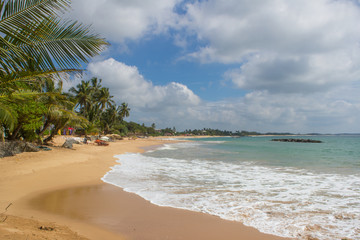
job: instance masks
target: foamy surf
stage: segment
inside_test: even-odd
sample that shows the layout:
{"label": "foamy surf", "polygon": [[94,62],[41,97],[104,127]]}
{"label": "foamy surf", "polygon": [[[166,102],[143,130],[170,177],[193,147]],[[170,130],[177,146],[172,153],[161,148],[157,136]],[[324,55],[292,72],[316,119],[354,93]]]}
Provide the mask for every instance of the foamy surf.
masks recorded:
{"label": "foamy surf", "polygon": [[[360,239],[360,176],[310,172],[299,168],[260,166],[251,161],[229,162],[222,160],[216,161],[199,158],[191,158],[189,154],[191,150],[189,143],[185,143],[189,145],[176,145],[177,155],[175,149],[161,149],[167,155],[171,154],[175,157],[155,157],[142,154],[127,154],[117,156],[121,165],[114,166],[111,171],[103,177],[103,181],[120,187],[129,192],[135,193],[157,205],[174,207],[212,214],[225,219],[238,221],[258,229],[263,232],[286,237],[305,239],[309,236],[321,239],[339,239],[343,238]],[[194,151],[204,150],[201,145],[191,145]]]}

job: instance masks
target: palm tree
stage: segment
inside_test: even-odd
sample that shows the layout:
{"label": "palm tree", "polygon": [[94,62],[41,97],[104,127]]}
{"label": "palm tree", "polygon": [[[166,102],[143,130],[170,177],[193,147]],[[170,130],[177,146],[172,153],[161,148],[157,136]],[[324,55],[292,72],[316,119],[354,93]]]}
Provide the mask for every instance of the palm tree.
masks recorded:
{"label": "palm tree", "polygon": [[80,84],[78,84],[75,89],[75,87],[70,88],[68,91],[76,95],[74,97],[76,101],[76,105],[75,108],[78,108],[80,113],[84,116],[87,117],[91,107],[93,99],[93,89],[90,85],[90,83],[91,82],[82,80]]}
{"label": "palm tree", "polygon": [[102,86],[101,85],[102,79],[99,79],[95,77],[94,77],[90,79],[91,85],[95,92],[99,91],[100,90]]}
{"label": "palm tree", "polygon": [[101,122],[100,122],[102,130],[103,130],[105,134],[108,134],[116,122],[118,116],[118,112],[117,111],[116,106],[112,105],[104,111],[101,115]]}
{"label": "palm tree", "polygon": [[[64,119],[60,122],[63,122],[66,118],[69,121],[76,121],[81,123],[85,123],[86,119],[82,117],[76,115],[73,110],[75,103],[71,101],[69,94],[62,93],[62,81],[59,81],[56,87],[54,81],[45,81],[41,89],[46,93],[37,100],[42,102],[46,108],[45,110],[43,126],[39,129],[38,133],[41,138],[44,133],[50,126],[54,126],[50,133],[50,137],[47,138],[47,141],[51,140],[58,130],[63,127],[63,126],[59,124],[59,119]],[[67,123],[65,120],[64,126]]]}
{"label": "palm tree", "polygon": [[116,103],[112,100],[113,96],[110,95],[109,88],[102,87],[97,93],[97,101],[100,109],[103,110],[108,107],[110,107]]}
{"label": "palm tree", "polygon": [[60,73],[67,73],[78,72],[82,63],[86,63],[88,58],[99,54],[108,43],[97,35],[90,32],[90,28],[75,21],[63,21],[57,16],[57,12],[67,10],[70,2],[69,0],[0,0],[0,110],[0,125],[5,125],[9,130],[16,121],[16,116],[8,103],[14,102],[14,97],[25,98],[24,91],[33,88],[33,84],[39,84],[43,78],[56,77],[60,77]]}
{"label": "palm tree", "polygon": [[130,108],[129,108],[127,103],[123,102],[119,108],[118,110],[120,119],[120,121],[124,121],[122,120],[126,117],[129,117],[130,113]]}

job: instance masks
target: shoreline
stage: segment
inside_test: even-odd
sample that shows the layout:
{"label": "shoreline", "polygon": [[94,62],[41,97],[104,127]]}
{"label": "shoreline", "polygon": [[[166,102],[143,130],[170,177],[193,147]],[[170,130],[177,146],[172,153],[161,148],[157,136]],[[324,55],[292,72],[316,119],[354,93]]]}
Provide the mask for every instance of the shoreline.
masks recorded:
{"label": "shoreline", "polygon": [[[136,195],[101,181],[102,177],[109,171],[111,167],[117,164],[114,156],[129,152],[144,152],[144,148],[167,143],[173,143],[177,141],[152,138],[147,139],[125,140],[110,143],[108,147],[89,145],[74,145],[74,150],[61,148],[55,148],[51,151],[34,153],[24,153],[11,157],[0,159],[0,166],[2,173],[0,177],[0,210],[1,216],[0,221],[0,239],[11,239],[15,236],[22,236],[15,239],[50,239],[54,236],[58,239],[167,239],[194,239],[210,239],[217,232],[227,239],[238,239],[242,237],[246,239],[285,239],[280,237],[260,233],[255,229],[236,222],[227,221],[211,215],[172,208],[156,206]],[[45,226],[55,226],[53,231],[40,230],[38,225]],[[28,221],[32,221],[32,229],[26,229]],[[109,203],[109,199],[115,199],[123,204],[114,204],[115,200]],[[59,209],[68,209],[68,213],[59,213]],[[109,224],[113,219],[117,219],[118,223]],[[110,213],[114,213],[113,217],[108,217]],[[101,219],[106,222],[99,222]],[[90,204],[87,209],[86,204]],[[208,234],[205,238],[204,233]],[[1,221],[6,217],[5,221]]]}

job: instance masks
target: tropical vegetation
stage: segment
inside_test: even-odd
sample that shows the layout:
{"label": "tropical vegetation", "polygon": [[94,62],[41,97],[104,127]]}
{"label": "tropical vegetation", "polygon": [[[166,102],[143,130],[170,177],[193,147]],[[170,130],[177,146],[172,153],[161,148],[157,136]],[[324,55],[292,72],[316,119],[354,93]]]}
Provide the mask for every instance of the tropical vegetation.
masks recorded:
{"label": "tropical vegetation", "polygon": [[124,118],[130,116],[130,109],[127,103],[123,102],[120,106],[117,106],[108,88],[101,86],[102,80],[94,77],[89,81],[83,80],[75,87],[70,88],[69,94],[75,103],[75,111],[80,116],[87,120],[86,124],[81,128],[78,129],[78,133],[91,134],[101,133],[106,134],[114,133],[123,135],[127,135],[128,131],[127,125],[129,124],[124,121]]}
{"label": "tropical vegetation", "polygon": [[[62,80],[82,72],[82,64],[87,63],[88,59],[100,53],[108,44],[105,40],[96,34],[92,33],[90,27],[71,20],[64,20],[59,17],[60,13],[69,9],[70,0],[0,0],[0,129],[2,138],[12,139],[43,140],[41,137],[50,129],[50,137],[44,140],[49,140],[57,131],[67,125],[85,125],[89,122],[86,114],[78,115],[74,110],[78,103],[68,94],[62,92]],[[108,88],[97,93],[100,100],[99,109],[104,109],[112,102],[104,100],[109,97]]]}

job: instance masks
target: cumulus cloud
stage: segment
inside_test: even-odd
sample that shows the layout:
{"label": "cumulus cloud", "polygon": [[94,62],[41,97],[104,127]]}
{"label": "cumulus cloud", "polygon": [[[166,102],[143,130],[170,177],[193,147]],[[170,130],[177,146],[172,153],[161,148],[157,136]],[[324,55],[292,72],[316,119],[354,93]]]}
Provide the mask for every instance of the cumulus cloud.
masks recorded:
{"label": "cumulus cloud", "polygon": [[135,66],[129,66],[112,58],[106,60],[90,63],[88,69],[91,75],[102,79],[103,85],[110,88],[111,94],[114,95],[115,101],[119,104],[126,101],[131,109],[130,120],[134,118],[136,122],[145,123],[148,125],[155,122],[158,126],[165,127],[170,127],[175,126],[184,127],[192,123],[194,120],[193,116],[190,114],[193,108],[199,107],[202,103],[201,99],[186,86],[180,83],[170,81],[167,85],[154,85],[151,81],[144,78]]}
{"label": "cumulus cloud", "polygon": [[237,87],[250,90],[266,90],[273,93],[304,93],[325,92],[336,86],[351,84],[351,82],[357,81],[360,72],[359,59],[355,52],[360,54],[359,49],[354,49],[354,53],[340,52],[327,54],[306,56],[287,56],[269,55],[255,56],[238,68],[227,71],[224,75],[225,79],[230,79]]}
{"label": "cumulus cloud", "polygon": [[118,0],[72,0],[72,7],[74,10],[70,13],[73,18],[81,20],[83,23],[92,24],[93,28],[104,36],[109,40],[118,43],[122,43],[126,40],[136,40],[149,34],[160,33],[166,30],[170,24],[176,20],[176,16],[172,11],[178,1],[179,0],[158,0],[154,1],[148,0],[134,0],[130,1]]}
{"label": "cumulus cloud", "polygon": [[283,0],[275,1],[258,1],[232,0],[226,1],[213,0],[209,1],[203,1],[188,5],[186,27],[190,29],[201,39],[208,39],[208,44],[191,55],[205,62],[222,62],[226,63],[241,62],[250,54],[262,52],[275,52],[281,54],[308,54],[338,50],[349,44],[353,45],[359,38],[360,34],[353,22],[359,21],[360,11],[349,1],[329,1],[325,0],[313,1],[304,1],[300,0],[290,1]]}
{"label": "cumulus cloud", "polygon": [[131,105],[140,109],[148,111],[155,111],[160,109],[175,108],[182,108],[188,106],[197,106],[200,102],[200,98],[196,95],[186,86],[180,83],[172,82],[164,86],[155,85],[150,81],[145,79],[139,72],[136,66],[129,66],[123,63],[119,62],[112,58],[103,61],[90,63],[88,69],[93,75],[103,79],[106,86],[109,87],[116,100],[128,102]]}
{"label": "cumulus cloud", "polygon": [[267,90],[271,92],[308,92],[325,91],[332,87],[351,81],[357,80],[360,68],[359,63],[359,46],[360,34],[353,22],[360,22],[360,9],[351,1],[329,1],[325,0],[313,1],[296,0],[292,1],[281,0],[277,1],[245,1],[240,0],[224,1],[210,0],[189,4],[186,19],[183,23],[190,32],[206,43],[198,50],[188,54],[188,58],[197,60],[204,63],[215,62],[226,64],[238,63],[241,67],[227,71],[225,77],[232,80],[237,87],[252,90]]}

